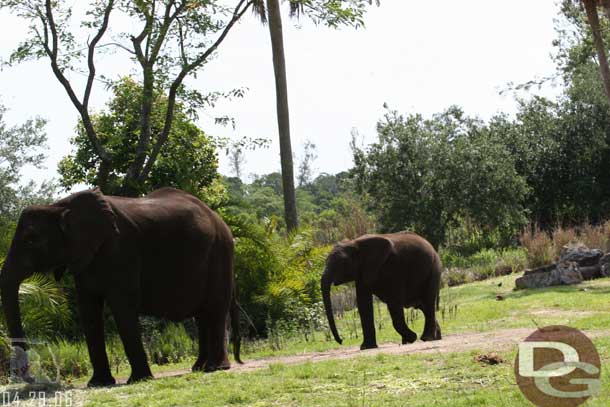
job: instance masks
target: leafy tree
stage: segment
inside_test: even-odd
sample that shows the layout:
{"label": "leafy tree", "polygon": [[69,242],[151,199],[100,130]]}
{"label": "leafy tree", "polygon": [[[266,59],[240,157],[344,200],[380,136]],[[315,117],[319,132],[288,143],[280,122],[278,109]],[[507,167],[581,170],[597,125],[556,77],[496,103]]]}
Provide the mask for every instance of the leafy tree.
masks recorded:
{"label": "leafy tree", "polygon": [[10,126],[6,124],[5,119],[6,109],[0,105],[0,259],[4,257],[9,248],[13,236],[15,224],[21,212],[26,206],[43,203],[50,201],[55,193],[56,187],[52,181],[42,182],[39,186],[32,181],[25,184],[21,183],[21,170],[26,166],[42,167],[45,157],[43,151],[46,147],[47,138],[44,129],[46,121],[39,118],[28,120],[24,124],[16,126]]}
{"label": "leafy tree", "polygon": [[610,17],[610,2],[606,0],[602,2],[598,0],[581,0],[586,12],[587,17],[590,27],[595,47],[597,54],[600,71],[603,80],[604,88],[609,102],[610,104],[610,67],[608,63],[607,55],[602,32],[598,10],[599,3],[604,3],[605,10]]}
{"label": "leafy tree", "polygon": [[241,178],[243,174],[243,166],[245,162],[245,159],[243,151],[240,147],[237,147],[232,149],[229,153],[230,166],[234,176],[237,178]]}
{"label": "leafy tree", "polygon": [[359,190],[369,195],[372,209],[378,215],[381,231],[392,232],[409,229],[419,232],[437,246],[443,243],[448,227],[465,220],[486,229],[501,230],[505,238],[509,238],[525,221],[524,202],[527,186],[524,179],[516,173],[514,159],[496,134],[479,120],[467,117],[459,108],[453,107],[426,120],[420,115],[403,116],[390,110],[378,124],[378,140],[366,149],[359,148],[353,144],[355,166],[353,170]]}
{"label": "leafy tree", "polygon": [[[210,186],[217,176],[218,163],[214,143],[191,121],[193,117],[182,104],[177,103],[173,117],[173,124],[164,148],[150,171],[150,175],[141,187],[143,191],[148,191],[164,186],[172,186],[199,195],[205,187]],[[110,193],[119,193],[129,175],[129,170],[137,154],[136,145],[140,130],[140,100],[142,89],[141,85],[130,78],[123,78],[113,86],[113,97],[109,102],[105,111],[91,116],[91,122],[102,146],[114,157],[114,164],[107,178],[106,191]],[[77,127],[77,134],[71,142],[76,146],[76,151],[62,160],[59,165],[62,185],[66,190],[79,183],[94,184],[101,161],[87,136],[84,124],[81,120]],[[151,129],[155,134],[163,125],[163,113],[167,108],[168,99],[159,88],[154,93],[151,117]]]}
{"label": "leafy tree", "polygon": [[299,166],[298,183],[299,187],[302,187],[311,183],[313,175],[313,162],[317,159],[316,146],[315,144],[308,140],[303,144],[303,156],[301,162]]}
{"label": "leafy tree", "polygon": [[47,138],[44,129],[46,121],[40,118],[26,121],[23,125],[9,127],[5,121],[6,109],[0,105],[0,218],[16,221],[24,206],[49,198],[53,192],[52,183],[44,183],[37,189],[33,182],[26,185],[19,185],[21,178],[21,170],[26,166],[33,166],[37,168],[41,168],[46,157],[43,151],[46,147]]}
{"label": "leafy tree", "polygon": [[[120,192],[135,196],[143,190],[172,132],[174,117],[180,103],[193,109],[212,103],[219,95],[205,95],[185,87],[183,80],[198,73],[222,43],[236,23],[257,0],[233,0],[234,7],[227,7],[225,2],[214,0],[140,0],[136,1],[118,0],[92,0],[81,23],[80,31],[71,31],[74,2],[45,0],[0,0],[0,9],[7,9],[25,20],[29,27],[29,35],[11,55],[10,62],[14,63],[43,58],[50,61],[53,73],[65,90],[80,116],[82,129],[97,163],[95,182],[105,192],[115,171],[125,172]],[[106,135],[98,133],[94,117],[89,104],[95,80],[110,81],[96,72],[96,60],[101,51],[119,50],[128,54],[133,65],[141,73],[141,86],[137,100],[139,114],[138,129],[134,142],[133,157],[127,169],[122,168],[125,163],[122,156],[115,156],[105,140]],[[85,65],[86,82],[82,96],[78,95],[69,73],[78,70]],[[122,19],[124,27],[141,27],[136,32],[114,30],[113,22]],[[154,106],[158,90],[166,94],[167,100],[162,109]],[[105,40],[109,32],[113,33],[113,40]],[[241,90],[230,93],[234,96],[241,96]]]}

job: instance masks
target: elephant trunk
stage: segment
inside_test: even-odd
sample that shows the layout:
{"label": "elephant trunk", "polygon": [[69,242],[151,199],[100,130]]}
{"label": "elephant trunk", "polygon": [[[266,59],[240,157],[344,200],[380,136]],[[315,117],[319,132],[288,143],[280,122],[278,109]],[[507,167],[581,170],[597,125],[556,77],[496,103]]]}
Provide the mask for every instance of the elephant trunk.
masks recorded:
{"label": "elephant trunk", "polygon": [[24,338],[24,332],[21,319],[18,295],[19,289],[22,279],[13,272],[11,265],[11,258],[10,253],[0,273],[0,295],[8,332],[12,340],[12,346],[19,346],[25,350],[26,346]]}
{"label": "elephant trunk", "polygon": [[325,309],[330,329],[336,341],[340,344],[342,344],[342,340],[338,333],[335,323],[330,293],[331,288],[332,280],[331,276],[327,268],[322,275],[321,284],[321,290]]}

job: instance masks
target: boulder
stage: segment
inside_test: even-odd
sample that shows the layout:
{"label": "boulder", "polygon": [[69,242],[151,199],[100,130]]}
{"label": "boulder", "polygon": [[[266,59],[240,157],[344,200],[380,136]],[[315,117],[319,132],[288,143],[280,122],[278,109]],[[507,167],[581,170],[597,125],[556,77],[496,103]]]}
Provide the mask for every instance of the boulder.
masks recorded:
{"label": "boulder", "polygon": [[555,269],[557,265],[558,264],[555,263],[551,264],[532,269],[526,269],[524,273],[524,275],[535,274],[543,272],[549,272]]}
{"label": "boulder", "polygon": [[575,262],[579,266],[592,266],[597,265],[599,261],[603,254],[602,250],[596,249],[590,249],[585,246],[581,244],[577,245],[570,244],[563,247],[560,254],[560,262]]}
{"label": "boulder", "polygon": [[516,286],[518,289],[529,288],[540,288],[561,285],[569,285],[578,284],[583,281],[583,277],[580,271],[577,263],[564,261],[551,266],[547,266],[532,270],[528,270],[524,275],[516,280]]}
{"label": "boulder", "polygon": [[597,265],[589,266],[585,266],[579,267],[579,270],[584,280],[591,280],[595,279],[600,278],[602,277],[601,270],[601,268],[599,264],[595,264]]}
{"label": "boulder", "polygon": [[600,268],[600,272],[601,276],[606,277],[610,277],[610,253],[606,254],[600,258],[599,262]]}

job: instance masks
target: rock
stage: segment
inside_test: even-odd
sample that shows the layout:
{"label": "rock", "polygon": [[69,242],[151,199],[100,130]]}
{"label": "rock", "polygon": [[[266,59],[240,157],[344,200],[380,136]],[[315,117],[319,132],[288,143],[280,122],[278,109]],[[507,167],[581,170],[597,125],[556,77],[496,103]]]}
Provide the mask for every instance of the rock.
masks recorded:
{"label": "rock", "polygon": [[568,262],[564,261],[557,264],[556,270],[551,272],[557,274],[557,277],[561,283],[561,285],[572,285],[581,283],[583,281],[583,277],[580,271],[577,263],[573,262]]}
{"label": "rock", "polygon": [[601,270],[601,268],[599,264],[595,264],[597,265],[589,266],[585,266],[579,267],[579,270],[584,280],[591,280],[595,279],[600,278],[602,277]]}
{"label": "rock", "polygon": [[601,257],[599,261],[600,269],[601,276],[606,277],[610,277],[610,253],[608,253]]}
{"label": "rock", "polygon": [[554,263],[552,264],[543,266],[533,269],[526,269],[524,273],[524,275],[534,274],[542,272],[547,272],[551,271],[556,268],[556,264]]}
{"label": "rock", "polygon": [[578,266],[592,266],[597,265],[599,261],[603,254],[602,250],[596,249],[590,249],[583,245],[567,245],[562,248],[560,255],[560,262],[574,262],[578,264]]}
{"label": "rock", "polygon": [[574,262],[561,262],[555,265],[542,267],[538,269],[526,271],[524,275],[516,280],[516,287],[520,289],[527,288],[540,288],[559,285],[569,285],[578,284],[583,281],[583,277],[579,270],[578,265]]}

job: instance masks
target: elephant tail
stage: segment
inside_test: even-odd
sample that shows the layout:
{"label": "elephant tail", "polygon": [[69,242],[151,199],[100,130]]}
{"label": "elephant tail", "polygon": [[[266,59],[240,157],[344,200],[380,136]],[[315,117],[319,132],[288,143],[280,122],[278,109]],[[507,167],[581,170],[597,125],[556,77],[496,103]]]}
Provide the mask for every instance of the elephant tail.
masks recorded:
{"label": "elephant tail", "polygon": [[240,326],[239,305],[236,298],[236,293],[234,293],[230,309],[230,314],[232,334],[234,360],[240,364],[244,364],[240,357],[241,339],[240,330]]}

